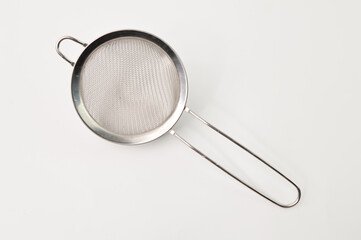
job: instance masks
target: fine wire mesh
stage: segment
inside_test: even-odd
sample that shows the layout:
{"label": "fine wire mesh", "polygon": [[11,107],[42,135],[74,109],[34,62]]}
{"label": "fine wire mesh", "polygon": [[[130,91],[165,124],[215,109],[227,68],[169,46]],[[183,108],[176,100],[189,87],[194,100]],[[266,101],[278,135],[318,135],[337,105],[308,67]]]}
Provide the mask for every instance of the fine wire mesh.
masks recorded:
{"label": "fine wire mesh", "polygon": [[120,135],[134,135],[146,133],[160,126],[166,122],[177,106],[180,94],[180,84],[177,70],[172,60],[164,50],[155,44],[142,38],[132,37],[120,37],[104,43],[92,52],[84,64],[80,76],[80,93],[86,109],[93,119],[103,128],[113,133]]}

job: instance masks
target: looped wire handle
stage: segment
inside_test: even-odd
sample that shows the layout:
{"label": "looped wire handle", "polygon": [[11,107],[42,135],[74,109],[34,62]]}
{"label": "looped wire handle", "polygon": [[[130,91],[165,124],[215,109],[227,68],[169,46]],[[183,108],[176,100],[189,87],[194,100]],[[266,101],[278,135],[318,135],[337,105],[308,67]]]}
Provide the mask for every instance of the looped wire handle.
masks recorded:
{"label": "looped wire handle", "polygon": [[218,164],[199,150],[189,143],[183,138],[177,134],[173,129],[169,132],[176,137],[187,146],[196,152],[217,167],[233,178],[240,183],[244,185],[266,199],[280,207],[285,208],[290,208],[296,205],[300,201],[301,195],[301,191],[299,187],[292,181],[283,174],[268,163],[264,160],[259,157],[254,153],[247,148],[242,145],[215,127],[193,112],[187,107],[186,107],[184,111],[190,114],[204,124],[220,134],[227,139],[246,151],[258,160],[273,170],[294,186],[296,189],[298,194],[296,199],[293,203],[287,204],[282,204],[274,200],[252,187],[234,175]]}
{"label": "looped wire handle", "polygon": [[57,43],[56,46],[56,50],[59,55],[69,63],[70,63],[71,66],[74,66],[75,63],[67,58],[60,50],[60,45],[62,41],[67,40],[71,40],[85,47],[89,44],[84,43],[77,39],[73,37],[69,36],[65,36],[61,38],[60,38]]}

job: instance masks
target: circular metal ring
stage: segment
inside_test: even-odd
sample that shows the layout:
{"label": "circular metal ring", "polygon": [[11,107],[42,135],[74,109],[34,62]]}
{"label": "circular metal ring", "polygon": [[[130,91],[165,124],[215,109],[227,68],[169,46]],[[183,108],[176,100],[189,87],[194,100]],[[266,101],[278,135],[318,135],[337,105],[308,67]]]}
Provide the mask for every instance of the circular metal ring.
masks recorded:
{"label": "circular metal ring", "polygon": [[[180,59],[174,51],[163,41],[157,37],[148,33],[134,30],[123,30],[109,33],[97,39],[87,46],[82,53],[75,64],[72,76],[72,81],[71,86],[74,105],[80,117],[87,126],[96,134],[105,139],[115,142],[128,145],[132,145],[146,143],[156,139],[168,132],[173,127],[180,117],[184,110],[186,105],[188,90],[188,85],[186,73],[183,65]],[[135,135],[119,135],[107,130],[98,124],[90,115],[85,106],[80,93],[80,80],[81,72],[86,61],[93,51],[95,50],[103,44],[111,40],[124,37],[134,37],[147,40],[155,44],[167,53],[176,67],[179,79],[179,85],[180,93],[178,102],[174,110],[167,120],[161,125],[154,129],[144,133]]]}

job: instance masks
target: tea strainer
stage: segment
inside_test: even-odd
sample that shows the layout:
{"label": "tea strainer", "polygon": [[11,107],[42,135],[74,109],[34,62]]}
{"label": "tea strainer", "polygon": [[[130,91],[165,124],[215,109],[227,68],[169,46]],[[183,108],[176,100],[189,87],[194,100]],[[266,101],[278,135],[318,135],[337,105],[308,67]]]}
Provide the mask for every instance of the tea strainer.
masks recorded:
{"label": "tea strainer", "polygon": [[[146,143],[156,139],[169,132],[186,145],[233,178],[271,202],[281,207],[290,208],[299,202],[302,193],[297,185],[276,169],[245,147],[206,121],[186,106],[188,87],[186,72],[179,57],[165,42],[153,35],[141,31],[131,30],[123,30],[106,34],[94,41],[89,45],[69,36],[62,37],[55,46],[58,54],[74,67],[72,77],[71,88],[74,105],[81,119],[93,132],[105,139],[122,144],[131,145]],[[289,204],[282,204],[262,193],[235,176],[188,142],[172,129],[184,111],[188,113],[244,150],[276,172],[295,187],[298,194],[296,200]],[[61,41],[69,39],[86,47],[76,62],[71,61],[61,53],[60,48]]]}

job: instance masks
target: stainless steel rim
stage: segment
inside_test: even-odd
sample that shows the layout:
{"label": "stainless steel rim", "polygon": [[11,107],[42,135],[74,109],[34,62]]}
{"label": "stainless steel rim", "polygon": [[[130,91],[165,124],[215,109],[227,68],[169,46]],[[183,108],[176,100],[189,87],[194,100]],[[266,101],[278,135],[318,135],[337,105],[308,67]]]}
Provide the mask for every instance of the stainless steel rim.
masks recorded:
{"label": "stainless steel rim", "polygon": [[[176,123],[184,111],[187,99],[188,89],[188,85],[186,73],[183,65],[180,59],[174,51],[163,41],[157,37],[148,33],[134,30],[123,30],[109,33],[99,38],[87,46],[75,63],[72,78],[71,88],[74,105],[82,121],[95,133],[101,137],[110,141],[128,145],[135,145],[149,142],[158,138],[168,132]],[[91,53],[105,42],[121,37],[135,37],[147,40],[155,44],[165,51],[174,63],[179,77],[180,87],[180,96],[177,105],[169,118],[160,126],[148,132],[136,135],[119,135],[109,131],[100,126],[91,116],[85,107],[83,100],[81,96],[79,87],[80,83],[80,75],[84,64]]]}

